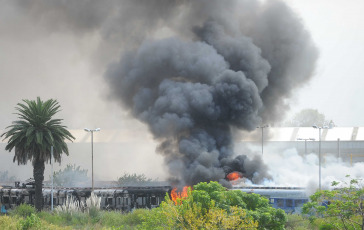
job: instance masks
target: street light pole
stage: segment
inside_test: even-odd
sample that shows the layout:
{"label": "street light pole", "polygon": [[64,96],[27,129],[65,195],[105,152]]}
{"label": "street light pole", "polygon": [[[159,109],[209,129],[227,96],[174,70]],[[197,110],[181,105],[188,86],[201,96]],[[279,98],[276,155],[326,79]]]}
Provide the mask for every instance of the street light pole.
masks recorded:
{"label": "street light pole", "polygon": [[262,136],[261,137],[261,150],[263,156],[263,152],[264,140],[264,128],[270,127],[267,125],[263,125],[265,126],[259,126],[256,128],[261,128],[261,132]]}
{"label": "street light pole", "polygon": [[53,159],[53,144],[51,147],[51,158],[50,156],[51,162],[51,176],[52,174],[51,179],[51,210],[53,213],[53,207],[54,205],[53,200],[54,180],[53,164],[54,159],[53,161],[52,157]]}
{"label": "street light pole", "polygon": [[321,190],[321,129],[328,129],[330,128],[326,126],[322,127],[318,127],[317,125],[313,125],[312,127],[319,130],[319,190]]}
{"label": "street light pole", "polygon": [[93,167],[94,169],[93,164],[93,133],[101,130],[99,129],[101,128],[91,129],[85,128],[84,130],[87,132],[91,132],[91,146],[92,162],[92,193],[94,190],[94,172]]}
{"label": "street light pole", "polygon": [[319,131],[319,190],[321,190],[321,129],[322,129],[320,126]]}

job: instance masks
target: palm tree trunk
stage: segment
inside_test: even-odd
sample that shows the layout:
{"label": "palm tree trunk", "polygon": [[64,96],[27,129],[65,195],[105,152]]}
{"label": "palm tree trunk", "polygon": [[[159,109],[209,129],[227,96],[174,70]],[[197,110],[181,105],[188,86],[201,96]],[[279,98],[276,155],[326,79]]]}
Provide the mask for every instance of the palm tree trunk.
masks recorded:
{"label": "palm tree trunk", "polygon": [[36,160],[35,160],[33,168],[33,174],[35,182],[35,207],[37,211],[41,211],[43,204],[43,198],[42,189],[44,178],[44,174],[45,166],[44,161],[38,159]]}

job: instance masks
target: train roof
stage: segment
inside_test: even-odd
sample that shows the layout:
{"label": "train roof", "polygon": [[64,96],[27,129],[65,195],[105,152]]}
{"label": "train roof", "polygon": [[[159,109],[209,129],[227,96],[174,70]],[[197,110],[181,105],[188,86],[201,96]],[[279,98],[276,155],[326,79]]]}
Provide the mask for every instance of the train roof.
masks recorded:
{"label": "train roof", "polygon": [[298,187],[282,186],[233,186],[232,190],[233,189],[267,189],[284,190],[304,190],[307,188],[302,187]]}
{"label": "train roof", "polygon": [[305,189],[304,188],[294,187],[237,187],[239,188],[234,188],[231,190],[239,190],[243,192],[249,193],[253,193],[261,195],[270,198],[274,198],[295,199],[307,199],[308,195]]}

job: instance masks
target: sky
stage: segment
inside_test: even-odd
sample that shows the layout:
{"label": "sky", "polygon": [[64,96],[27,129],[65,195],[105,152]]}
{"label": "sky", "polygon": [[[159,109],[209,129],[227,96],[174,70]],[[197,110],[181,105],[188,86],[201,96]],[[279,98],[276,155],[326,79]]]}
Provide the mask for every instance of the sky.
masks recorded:
{"label": "sky", "polygon": [[[108,100],[107,87],[103,81],[102,76],[108,63],[118,57],[117,52],[106,46],[100,47],[100,34],[90,32],[83,36],[74,36],[61,26],[57,31],[48,30],[47,23],[38,18],[37,23],[31,21],[27,15],[18,10],[6,0],[2,0],[0,31],[1,35],[0,42],[0,102],[1,111],[0,118],[0,129],[4,128],[12,121],[15,104],[25,98],[31,99],[37,96],[44,98],[56,98],[60,103],[63,109],[60,116],[65,117],[65,123],[72,128],[78,128],[98,126],[105,128],[122,128],[136,124],[115,102]],[[315,74],[311,81],[297,92],[288,102],[291,106],[291,110],[287,111],[287,119],[302,109],[309,108],[317,109],[329,119],[333,120],[337,126],[364,126],[364,104],[360,100],[364,95],[362,88],[362,64],[364,60],[364,17],[362,13],[364,9],[364,3],[359,0],[344,1],[340,0],[308,0],[304,1],[286,0],[302,20],[313,39],[320,53]],[[104,56],[99,56],[96,64],[93,54],[101,49]]]}
{"label": "sky", "polygon": [[337,126],[364,126],[364,104],[361,99],[364,95],[363,86],[364,38],[364,17],[363,13],[364,7],[364,2],[359,0],[351,0],[349,1],[337,0],[330,1],[326,0],[307,0],[303,1],[287,0],[288,4],[300,15],[318,48],[320,53],[315,76],[309,84],[298,92],[294,99],[290,101],[292,108],[290,115],[305,108],[313,108],[324,114],[327,119],[332,119]]}
{"label": "sky", "polygon": [[[73,34],[60,23],[55,30],[51,29],[45,17],[34,15],[30,16],[18,8],[8,0],[0,0],[1,7],[0,14],[0,130],[4,130],[16,116],[14,106],[23,99],[34,99],[38,96],[57,99],[63,108],[59,115],[64,119],[64,124],[73,129],[89,128],[139,130],[143,132],[148,132],[145,125],[129,116],[127,112],[115,101],[108,96],[108,88],[102,77],[108,64],[118,59],[120,50],[112,48],[118,43],[117,38],[110,38],[111,45],[101,44],[102,36],[87,27],[87,23],[80,21],[81,28],[89,29],[87,33]],[[319,58],[314,76],[308,84],[297,90],[293,97],[287,100],[291,107],[284,118],[288,118],[303,109],[308,108],[317,109],[338,126],[364,126],[364,104],[361,99],[364,95],[363,85],[364,39],[364,2],[360,0],[307,0],[303,1],[293,0],[284,0],[299,16],[312,37],[319,51]],[[156,144],[149,140],[143,143],[144,147],[142,151],[149,149],[154,152]],[[161,158],[157,157],[156,161],[161,162]],[[134,150],[130,149],[128,155]],[[95,57],[95,53],[100,55]]]}

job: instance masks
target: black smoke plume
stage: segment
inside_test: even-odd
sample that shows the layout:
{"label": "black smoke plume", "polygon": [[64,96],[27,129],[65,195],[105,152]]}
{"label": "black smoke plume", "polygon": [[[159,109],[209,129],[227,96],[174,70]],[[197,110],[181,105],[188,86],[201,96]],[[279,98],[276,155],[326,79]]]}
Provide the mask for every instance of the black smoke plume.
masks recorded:
{"label": "black smoke plume", "polygon": [[[106,63],[114,62],[106,69],[105,79],[109,84],[112,97],[130,111],[133,116],[147,124],[155,139],[159,141],[158,152],[163,155],[170,172],[171,178],[181,184],[194,184],[201,181],[219,180],[223,184],[226,174],[232,171],[239,171],[257,183],[268,177],[265,166],[259,158],[249,159],[244,156],[236,156],[233,150],[232,129],[254,130],[258,125],[274,123],[280,119],[288,108],[286,101],[296,90],[311,78],[318,54],[311,38],[294,12],[284,2],[273,0],[268,1],[250,0],[88,0],[39,0],[33,1],[3,0],[12,6],[8,10],[14,10],[20,18],[31,18],[30,31],[36,28],[40,35],[44,31],[54,33],[61,32],[84,38],[89,36],[100,41],[99,46],[95,48],[95,66],[100,65],[102,70]],[[115,53],[121,54],[120,60],[115,62]],[[33,24],[40,25],[41,30],[37,27],[33,28]],[[25,28],[13,28],[20,32]]]}
{"label": "black smoke plume", "polygon": [[[271,1],[264,3],[257,1],[198,1],[175,1],[175,5],[168,5],[168,9],[175,12],[164,19],[162,14],[155,15],[151,21],[159,21],[159,26],[168,28],[172,32],[172,36],[162,39],[147,38],[139,45],[123,54],[119,62],[110,66],[106,75],[114,96],[122,101],[125,106],[130,109],[133,115],[148,125],[155,138],[161,142],[157,151],[164,156],[172,178],[183,184],[195,184],[201,181],[217,180],[224,183],[225,174],[235,171],[243,172],[250,179],[255,179],[257,183],[268,177],[265,167],[258,158],[250,160],[243,156],[234,156],[231,127],[247,130],[254,130],[258,124],[277,121],[287,107],[284,100],[288,98],[296,88],[309,80],[313,71],[317,53],[309,36],[294,13],[284,3],[277,1]],[[164,1],[153,1],[163,8]],[[152,16],[155,9],[151,6]]]}

